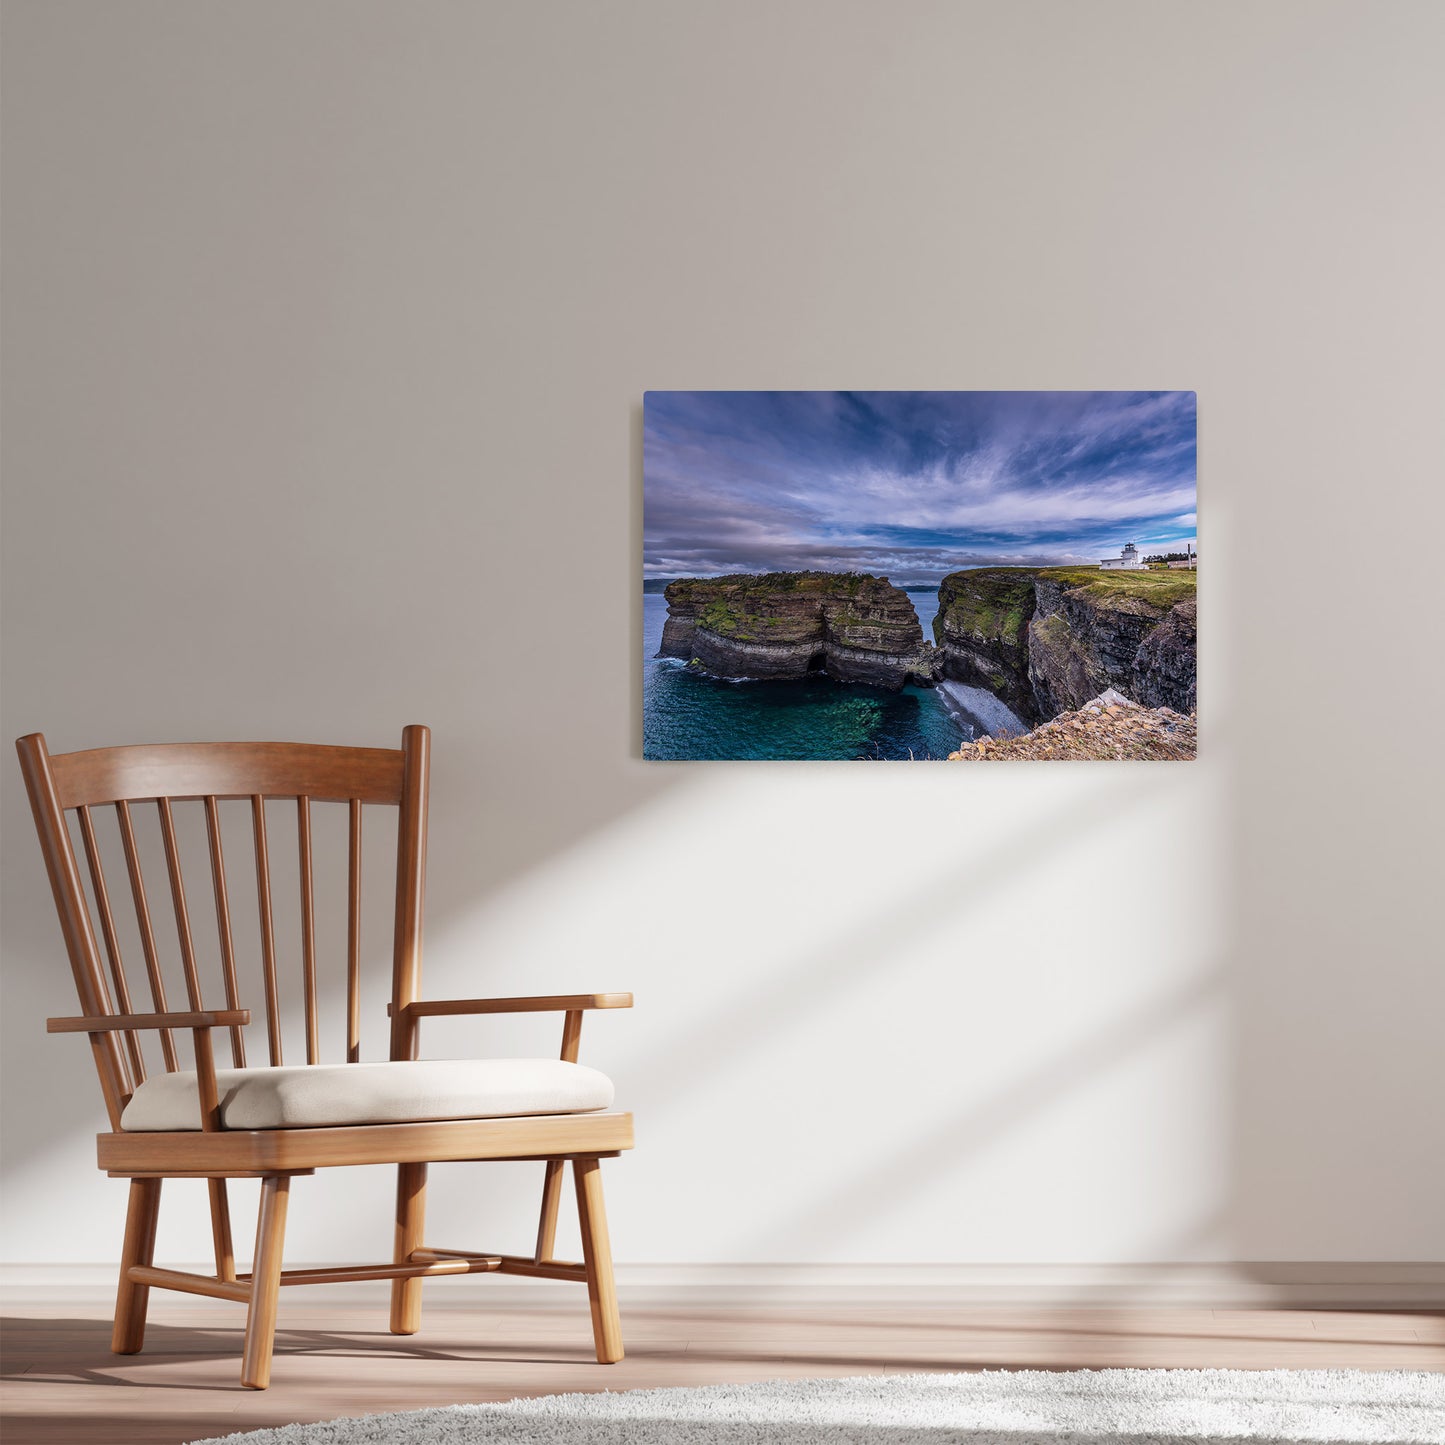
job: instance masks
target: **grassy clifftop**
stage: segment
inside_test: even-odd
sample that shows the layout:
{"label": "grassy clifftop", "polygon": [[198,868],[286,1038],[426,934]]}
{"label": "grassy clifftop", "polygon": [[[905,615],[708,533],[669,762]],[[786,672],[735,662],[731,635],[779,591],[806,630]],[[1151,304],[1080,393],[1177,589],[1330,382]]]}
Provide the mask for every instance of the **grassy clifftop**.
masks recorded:
{"label": "grassy clifftop", "polygon": [[705,601],[721,594],[746,599],[774,599],[780,594],[846,595],[855,596],[872,584],[886,583],[886,579],[855,572],[802,571],[759,574],[726,574],[714,577],[673,579],[663,590],[672,602]]}
{"label": "grassy clifftop", "polygon": [[1188,571],[1141,571],[1105,570],[1094,567],[1024,568],[1000,567],[972,569],[944,577],[939,590],[939,609],[934,621],[935,640],[941,645],[947,640],[970,637],[1008,647],[1022,645],[1025,626],[1036,610],[1036,583],[1048,582],[1065,592],[1081,594],[1097,607],[1112,610],[1165,614],[1177,603],[1193,599],[1197,593],[1197,573]]}
{"label": "grassy clifftop", "polygon": [[936,642],[942,645],[950,635],[957,637],[970,636],[1008,646],[1021,646],[1026,625],[1034,610],[1035,570],[1018,568],[980,568],[952,574],[944,578],[939,589],[939,609],[933,623]]}
{"label": "grassy clifftop", "polygon": [[826,631],[841,636],[860,628],[901,637],[901,650],[916,651],[921,642],[915,609],[905,594],[883,578],[867,574],[808,571],[795,573],[735,574],[713,578],[675,579],[664,588],[671,617],[685,618],[717,636],[740,642],[789,642],[823,637]]}
{"label": "grassy clifftop", "polygon": [[1069,592],[1080,588],[1106,605],[1115,600],[1131,599],[1144,602],[1166,612],[1177,603],[1192,599],[1197,595],[1197,571],[1149,570],[1145,571],[1105,570],[1094,567],[1041,568],[1032,575],[1056,583]]}

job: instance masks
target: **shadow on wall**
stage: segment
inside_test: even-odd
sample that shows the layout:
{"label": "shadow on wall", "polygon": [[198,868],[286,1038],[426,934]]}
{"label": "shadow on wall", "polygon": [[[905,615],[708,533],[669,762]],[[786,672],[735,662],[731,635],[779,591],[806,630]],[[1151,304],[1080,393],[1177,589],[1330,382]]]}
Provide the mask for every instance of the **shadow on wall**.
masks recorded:
{"label": "shadow on wall", "polygon": [[[1166,771],[1136,772],[1123,788],[1101,770],[1081,775],[1068,804],[1049,810],[1044,830],[1035,816],[1022,818],[980,850],[977,839],[963,834],[952,851],[930,858],[928,872],[901,885],[874,891],[855,912],[811,924],[805,947],[787,947],[785,967],[766,974],[765,982],[735,990],[717,973],[719,1003],[692,1009],[681,1031],[647,1030],[652,1042],[629,1052],[622,1071],[628,1090],[651,1100],[650,1128],[687,1132],[686,1110],[711,1081],[710,1062],[719,1055],[789,1054],[821,1006],[892,992],[890,1008],[905,1020],[937,993],[927,929],[940,921],[939,899],[947,900],[945,917],[960,923],[1022,879],[1051,876],[1068,865],[1068,852],[1097,829],[1125,827],[1180,776]],[[1208,1000],[1211,980],[1200,976],[1068,1048],[1012,1085],[978,1097],[977,1079],[966,1080],[964,1116],[939,1122],[940,1099],[918,1113],[921,1137],[897,1129],[883,1152],[869,1151],[851,1176],[846,1157],[829,1160],[811,1205],[794,1205],[753,1237],[762,1258],[788,1248],[789,1235],[836,1241],[898,1206],[897,1189],[926,1174],[945,1179],[968,1155],[1079,1087],[1080,1082],[1176,1015]],[[510,905],[496,894],[532,891],[567,898],[566,869],[589,871],[591,857],[612,852],[607,838],[623,839],[630,824],[618,820],[608,834],[576,842],[551,860],[550,883],[519,880],[448,912],[432,908],[429,951],[447,952],[476,932],[478,912]],[[604,987],[633,980],[610,977],[619,964],[609,957],[605,979],[597,976],[603,965],[590,958],[568,960],[565,977],[532,975],[520,988],[495,988],[485,979],[475,992],[513,992],[531,988]],[[371,1039],[384,1045],[384,1013],[388,968],[384,950],[372,952]],[[335,972],[322,982],[321,1018],[339,1022],[344,1012],[343,982]],[[89,1062],[73,1049],[64,1065],[82,1079],[88,1119],[96,1116]],[[297,968],[289,971],[288,1035],[294,1043],[300,1024]],[[278,895],[278,936],[298,937],[294,905]],[[187,873],[194,887],[205,888],[203,841],[196,835]],[[961,1019],[955,1034],[961,1047],[980,1028],[997,1031],[998,1019]],[[283,829],[273,825],[273,868],[278,879],[285,876]],[[535,932],[547,923],[524,904],[516,928]],[[37,1128],[31,1136],[36,1151],[54,1145],[53,1130]],[[203,898],[192,907],[198,924],[206,911]],[[384,939],[387,929],[372,927],[362,936]],[[333,883],[343,850],[332,848]],[[262,1047],[262,1037],[251,1029],[252,1050]],[[319,952],[340,958],[337,945]],[[318,892],[327,883],[318,867]],[[430,992],[439,990],[434,968]]]}
{"label": "shadow on wall", "polygon": [[957,1117],[934,1123],[917,1136],[888,1141],[875,1152],[862,1153],[846,1176],[833,1182],[828,1195],[808,1211],[770,1218],[757,1235],[761,1253],[769,1258],[779,1243],[802,1234],[821,1241],[845,1239],[864,1219],[884,1219],[902,1205],[896,1181],[945,1177],[1034,1117],[1057,1106],[1061,1098],[1087,1086],[1095,1076],[1117,1066],[1139,1048],[1154,1047],[1180,1024],[1191,1025],[1201,1010],[1213,1008],[1220,999],[1224,974],[1217,969],[1186,981],[1034,1068],[1022,1079],[968,1104]]}
{"label": "shadow on wall", "polygon": [[[1099,770],[1075,775],[1068,801],[996,829],[986,848],[964,830],[949,849],[929,855],[927,872],[906,874],[853,900],[857,907],[829,909],[777,954],[783,966],[741,989],[714,968],[718,1002],[691,990],[697,1002],[680,1031],[649,1030],[652,1042],[632,1052],[622,1071],[629,1087],[651,1101],[653,1127],[686,1131],[685,1111],[710,1081],[708,1062],[720,1055],[788,1055],[821,1007],[882,996],[899,1019],[912,1017],[938,993],[928,932],[943,917],[960,925],[1025,878],[1048,878],[1068,869],[1069,851],[1098,831],[1117,830],[1190,775],[1136,769],[1126,780]],[[855,1228],[888,1214],[932,1159],[934,1179],[947,1177],[968,1155],[1058,1101],[1140,1036],[1208,998],[1209,981],[1200,977],[1077,1042],[1011,1085],[979,1097],[976,1079],[961,1118],[938,1121],[944,1098],[919,1113],[920,1137],[895,1130],[885,1151],[849,1176],[846,1158],[831,1159],[811,1204],[794,1204],[753,1238],[764,1257],[789,1246],[789,1235],[843,1241]],[[462,957],[481,917],[511,912],[516,936],[545,929],[549,921],[533,905],[579,896],[567,882],[628,843],[629,830],[668,830],[668,807],[649,797],[650,821],[634,810],[555,850],[536,878],[511,875],[482,890],[466,885],[444,850],[433,848],[429,952]],[[591,956],[568,956],[564,975],[531,973],[520,987],[497,987],[491,977],[464,992],[503,992],[630,985],[633,979],[612,977],[618,966],[614,952],[604,966]],[[703,792],[689,826],[712,832],[710,806],[727,814],[716,769],[668,768],[679,786]],[[57,1066],[79,1085],[84,1133],[97,1113],[88,1059],[72,1048]],[[371,1039],[384,1041],[384,1005],[389,971],[385,948],[372,949]],[[55,1145],[54,1113],[11,1146],[12,1164]],[[343,1013],[343,983],[335,972],[322,981],[321,1018],[339,1021]],[[321,851],[322,823],[318,815],[318,893],[336,882],[342,850]],[[278,882],[278,937],[299,938],[296,906]],[[299,970],[291,960],[286,1031],[294,1042],[300,1026]],[[197,832],[188,853],[187,877],[203,892],[207,882],[202,839]],[[717,929],[743,937],[752,925],[746,914],[716,921],[712,938],[693,937],[717,952]],[[285,828],[272,824],[274,877],[288,877]],[[1009,791],[1007,778],[972,775],[996,808]],[[855,771],[862,792],[880,797],[889,780]],[[454,792],[438,787],[436,815],[455,817]],[[959,1021],[960,1042],[971,1028],[997,1029],[999,1021],[985,1017]],[[837,796],[841,778],[810,770],[808,777]],[[153,840],[146,875],[165,877]],[[172,938],[168,953],[174,998],[180,996]],[[740,773],[754,786],[772,772],[765,766]],[[192,905],[198,931],[207,906],[202,898]],[[363,937],[385,940],[388,928],[369,926]],[[320,955],[340,958],[339,936]],[[729,811],[745,816],[748,804],[740,799]],[[54,1010],[68,1013],[74,1004],[66,997]],[[438,972],[430,967],[431,992],[438,991]],[[322,912],[335,926],[340,908]],[[262,1040],[253,1027],[251,1048],[258,1051]],[[689,947],[685,936],[666,951]],[[134,947],[124,950],[134,971]],[[245,901],[232,897],[239,915]]]}

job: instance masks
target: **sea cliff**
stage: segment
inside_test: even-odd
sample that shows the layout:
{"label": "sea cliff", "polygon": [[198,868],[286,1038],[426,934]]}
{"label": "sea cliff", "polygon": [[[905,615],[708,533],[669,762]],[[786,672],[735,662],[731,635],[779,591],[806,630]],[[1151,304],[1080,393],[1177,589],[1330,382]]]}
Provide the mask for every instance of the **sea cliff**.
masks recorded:
{"label": "sea cliff", "polygon": [[1032,725],[1077,708],[1111,688],[1143,706],[1189,715],[1197,705],[1195,634],[1197,573],[1175,571],[1106,572],[1091,568],[984,568],[951,574],[943,579],[934,628],[945,678],[989,689]]}
{"label": "sea cliff", "polygon": [[935,640],[942,654],[942,674],[947,679],[985,689],[1004,701],[1013,712],[1031,724],[1040,719],[1027,668],[1029,626],[1035,612],[1035,574],[1022,569],[985,568],[949,574],[939,585],[939,608],[933,624]]}
{"label": "sea cliff", "polygon": [[911,599],[885,578],[864,574],[808,571],[675,580],[665,587],[668,610],[659,656],[680,658],[710,674],[723,678],[794,679],[817,673],[838,681],[865,683],[896,690],[912,679],[928,683],[937,678],[940,656],[925,640]]}

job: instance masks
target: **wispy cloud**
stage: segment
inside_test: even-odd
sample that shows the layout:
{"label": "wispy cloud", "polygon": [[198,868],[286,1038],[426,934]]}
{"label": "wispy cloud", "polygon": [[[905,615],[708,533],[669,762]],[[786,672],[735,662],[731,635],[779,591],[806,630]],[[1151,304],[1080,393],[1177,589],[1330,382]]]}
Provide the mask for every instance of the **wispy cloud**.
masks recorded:
{"label": "wispy cloud", "polygon": [[645,571],[649,577],[813,568],[878,572],[898,582],[929,582],[964,565],[1040,565],[1099,560],[1132,539],[1151,550],[1176,547],[1195,538],[1195,399],[1193,393],[813,393],[651,392],[645,406]]}

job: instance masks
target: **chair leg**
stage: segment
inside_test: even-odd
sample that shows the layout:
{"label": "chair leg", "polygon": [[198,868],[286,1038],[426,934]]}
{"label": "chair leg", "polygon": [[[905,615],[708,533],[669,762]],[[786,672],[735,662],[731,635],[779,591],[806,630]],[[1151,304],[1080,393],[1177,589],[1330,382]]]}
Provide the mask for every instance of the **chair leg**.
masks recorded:
{"label": "chair leg", "polygon": [[262,1182],[255,1251],[251,1277],[251,1296],[248,1308],[241,1378],[242,1386],[251,1389],[266,1389],[269,1383],[279,1295],[285,1225],[289,1194],[290,1177],[286,1175],[267,1175]]}
{"label": "chair leg", "polygon": [[621,1360],[624,1354],[603,1196],[599,1160],[578,1158],[573,1160],[573,1167],[597,1359],[599,1363],[608,1364]]}
{"label": "chair leg", "polygon": [[556,1158],[546,1161],[538,1234],[534,1254],[534,1262],[539,1263],[552,1260],[553,1256],[561,1198],[565,1160]]}
{"label": "chair leg", "polygon": [[212,1222],[213,1246],[217,1279],[234,1282],[236,1274],[226,1179],[214,1178],[207,1181]]}
{"label": "chair leg", "polygon": [[[423,1246],[427,1172],[426,1163],[403,1163],[398,1166],[394,1245],[394,1263],[409,1263],[411,1252]],[[422,1279],[418,1278],[396,1279],[392,1284],[390,1319],[390,1329],[393,1334],[407,1335],[416,1333],[420,1327]]]}
{"label": "chair leg", "polygon": [[150,1266],[153,1261],[162,1180],[157,1177],[131,1180],[112,1336],[112,1352],[119,1354],[137,1354],[143,1347],[149,1287],[133,1283],[128,1277],[131,1266]]}

